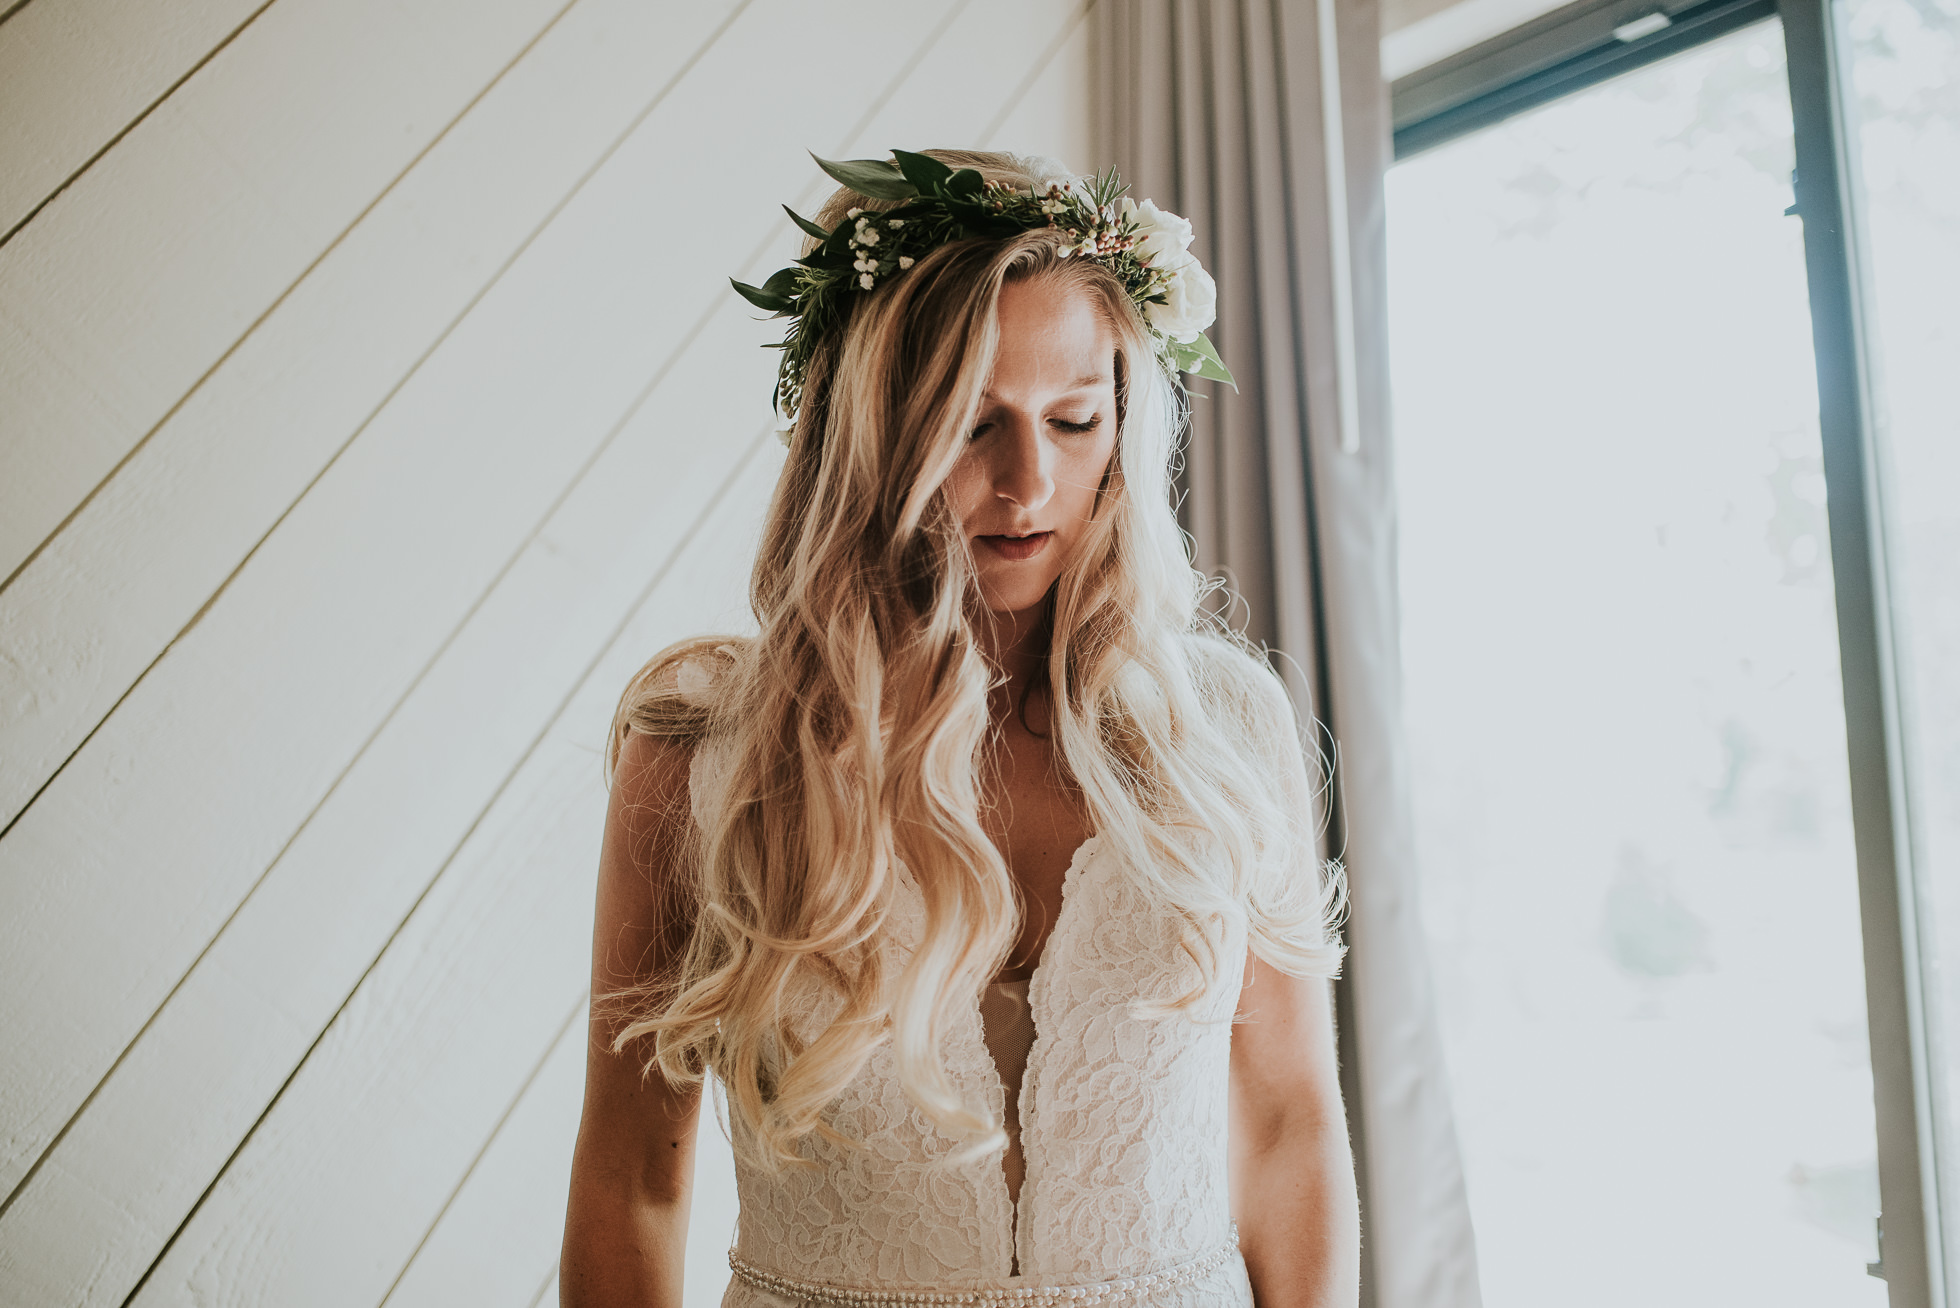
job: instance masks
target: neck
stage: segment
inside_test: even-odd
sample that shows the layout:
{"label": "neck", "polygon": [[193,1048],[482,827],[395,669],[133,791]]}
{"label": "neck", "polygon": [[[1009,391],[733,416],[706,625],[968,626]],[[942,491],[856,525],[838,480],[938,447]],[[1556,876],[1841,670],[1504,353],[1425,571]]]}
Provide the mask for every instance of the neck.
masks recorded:
{"label": "neck", "polygon": [[979,634],[983,653],[1006,676],[1006,683],[995,692],[995,716],[1011,711],[1021,703],[1029,683],[1038,673],[1047,654],[1045,630],[1046,603],[1020,612],[995,612],[991,623],[980,624]]}

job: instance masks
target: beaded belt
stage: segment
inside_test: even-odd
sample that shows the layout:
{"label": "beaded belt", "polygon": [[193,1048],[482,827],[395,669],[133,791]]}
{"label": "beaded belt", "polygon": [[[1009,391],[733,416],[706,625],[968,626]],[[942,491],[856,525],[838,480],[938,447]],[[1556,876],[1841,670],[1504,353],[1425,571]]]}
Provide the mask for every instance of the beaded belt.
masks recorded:
{"label": "beaded belt", "polygon": [[901,1308],[917,1305],[961,1305],[970,1308],[1047,1308],[1051,1305],[1117,1304],[1142,1301],[1144,1296],[1192,1283],[1225,1264],[1237,1251],[1236,1225],[1229,1240],[1205,1255],[1163,1270],[1134,1277],[1088,1284],[989,1288],[909,1289],[847,1286],[826,1282],[806,1281],[778,1274],[746,1261],[732,1248],[728,1258],[734,1276],[756,1289],[807,1302],[830,1305],[884,1305]]}

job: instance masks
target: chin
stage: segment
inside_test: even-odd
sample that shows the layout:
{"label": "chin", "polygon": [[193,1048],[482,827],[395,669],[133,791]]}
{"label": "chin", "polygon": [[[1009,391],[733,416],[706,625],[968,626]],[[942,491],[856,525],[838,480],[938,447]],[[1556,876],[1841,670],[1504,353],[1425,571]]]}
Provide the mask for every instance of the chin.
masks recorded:
{"label": "chin", "polygon": [[1042,604],[1052,588],[1055,577],[1039,579],[1016,580],[1005,585],[993,585],[983,580],[979,587],[983,603],[989,611],[1001,615],[1024,613]]}

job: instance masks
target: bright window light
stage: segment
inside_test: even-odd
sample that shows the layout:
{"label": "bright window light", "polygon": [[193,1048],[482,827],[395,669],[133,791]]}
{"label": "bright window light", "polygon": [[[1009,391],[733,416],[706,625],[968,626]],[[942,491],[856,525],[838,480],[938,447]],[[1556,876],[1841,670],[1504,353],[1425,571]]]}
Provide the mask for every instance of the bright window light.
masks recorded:
{"label": "bright window light", "polygon": [[[1914,859],[1932,932],[1923,949],[1937,1075],[1943,1071],[1944,1129],[1936,1133],[1947,1195],[1960,1177],[1960,558],[1960,0],[1849,0],[1843,11],[1850,65],[1869,291],[1866,326],[1874,364],[1877,440],[1882,462],[1889,589],[1894,612]],[[1960,1205],[1947,1199],[1948,1258],[1960,1253]]]}
{"label": "bright window light", "polygon": [[1405,679],[1424,901],[1487,1302],[1507,1308],[1875,1307],[1876,1152],[1834,608],[1801,228],[1791,205],[1792,131],[1779,26],[1753,26],[1400,163],[1389,175],[1391,305]]}

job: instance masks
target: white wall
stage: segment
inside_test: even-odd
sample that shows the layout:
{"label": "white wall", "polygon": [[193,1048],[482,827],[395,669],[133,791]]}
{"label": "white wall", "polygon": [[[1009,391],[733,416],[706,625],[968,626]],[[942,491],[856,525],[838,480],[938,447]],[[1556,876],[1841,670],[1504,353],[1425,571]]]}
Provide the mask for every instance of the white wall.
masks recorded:
{"label": "white wall", "polygon": [[[747,557],[779,456],[766,413],[775,337],[726,287],[780,267],[795,243],[778,201],[812,210],[827,187],[802,151],[854,157],[896,146],[975,144],[1051,152],[1089,168],[1089,29],[1077,0],[30,0],[0,18],[0,1124],[0,1304],[528,1305],[550,1300],[581,1070],[591,882],[604,803],[598,752],[618,688],[650,652],[689,631],[738,625]],[[725,1155],[709,1151],[689,1300],[715,1298],[730,1217]]]}
{"label": "white wall", "polygon": [[1381,51],[1383,76],[1392,82],[1473,47],[1565,6],[1570,0],[1381,0]]}

